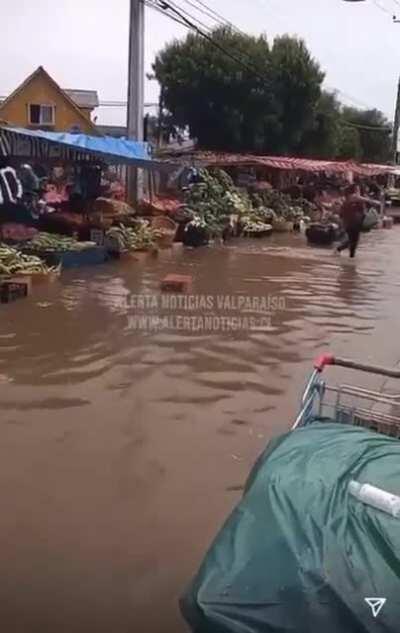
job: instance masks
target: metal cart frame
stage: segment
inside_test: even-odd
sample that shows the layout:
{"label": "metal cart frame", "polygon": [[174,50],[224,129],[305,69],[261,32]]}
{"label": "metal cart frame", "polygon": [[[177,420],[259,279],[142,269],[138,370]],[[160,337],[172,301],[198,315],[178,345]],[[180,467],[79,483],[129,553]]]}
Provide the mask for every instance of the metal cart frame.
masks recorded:
{"label": "metal cart frame", "polygon": [[309,425],[316,421],[328,421],[361,426],[400,439],[400,394],[394,395],[345,384],[336,387],[328,386],[322,376],[325,369],[329,366],[337,366],[356,370],[389,378],[400,379],[400,370],[362,363],[328,354],[323,354],[314,361],[314,370],[310,377],[302,397],[300,411],[291,430]]}

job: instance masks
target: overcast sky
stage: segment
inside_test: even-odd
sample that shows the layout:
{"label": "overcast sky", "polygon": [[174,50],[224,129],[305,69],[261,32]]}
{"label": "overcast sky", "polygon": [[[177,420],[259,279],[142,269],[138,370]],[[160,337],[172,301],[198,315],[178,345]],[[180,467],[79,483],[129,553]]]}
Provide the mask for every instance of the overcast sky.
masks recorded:
{"label": "overcast sky", "polygon": [[[400,70],[400,25],[392,24],[392,15],[398,10],[400,18],[400,0],[369,0],[351,3],[340,0],[202,0],[243,30],[256,34],[263,32],[270,38],[283,33],[295,34],[304,38],[313,55],[318,59],[326,74],[326,85],[341,91],[341,98],[348,103],[382,109],[389,117],[393,116],[397,80]],[[129,0],[0,0],[1,9],[0,32],[0,54],[1,58],[0,95],[8,94],[39,65],[43,65],[63,88],[96,89],[101,100],[126,100]],[[167,42],[186,33],[185,29],[152,10],[146,8],[146,69],[150,70],[151,63],[157,51]],[[99,121],[105,123],[124,124],[126,115],[123,109],[102,108],[99,113]],[[156,84],[146,81],[146,101],[156,101],[158,92]],[[194,10],[186,0],[174,0],[178,4],[194,14]],[[206,16],[196,13],[199,19],[207,20]]]}

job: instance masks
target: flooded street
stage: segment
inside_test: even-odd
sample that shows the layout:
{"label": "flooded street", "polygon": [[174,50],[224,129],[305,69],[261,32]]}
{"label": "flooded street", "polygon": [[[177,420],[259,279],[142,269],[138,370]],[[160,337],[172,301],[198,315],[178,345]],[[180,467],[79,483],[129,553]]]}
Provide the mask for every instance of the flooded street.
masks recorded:
{"label": "flooded street", "polygon": [[[215,533],[237,499],[251,465],[272,435],[288,430],[294,418],[301,390],[315,355],[328,348],[339,354],[390,365],[399,362],[398,323],[400,272],[400,229],[390,231],[380,230],[363,237],[355,266],[346,257],[334,258],[330,250],[307,248],[303,236],[274,236],[269,240],[237,241],[226,247],[164,251],[159,257],[66,273],[58,283],[36,287],[32,298],[0,308],[0,392],[1,404],[0,491],[2,510],[0,517],[0,629],[7,633],[183,633],[186,629],[178,614],[177,600]],[[257,331],[202,331],[137,329],[133,318],[139,310],[132,297],[152,293],[159,298],[159,282],[168,272],[193,276],[193,295],[276,297],[280,307],[272,314],[270,327]]]}

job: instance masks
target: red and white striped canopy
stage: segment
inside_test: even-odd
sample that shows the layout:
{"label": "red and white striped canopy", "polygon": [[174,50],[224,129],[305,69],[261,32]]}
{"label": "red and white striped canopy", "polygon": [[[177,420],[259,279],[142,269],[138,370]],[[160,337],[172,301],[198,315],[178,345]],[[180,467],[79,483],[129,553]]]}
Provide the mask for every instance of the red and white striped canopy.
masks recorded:
{"label": "red and white striped canopy", "polygon": [[214,166],[227,167],[231,166],[244,167],[255,167],[260,166],[268,168],[289,171],[294,171],[340,173],[352,172],[358,175],[371,176],[389,173],[393,173],[394,167],[386,165],[366,164],[361,164],[354,161],[325,161],[300,158],[267,156],[260,156],[245,154],[231,154],[207,152],[198,152],[192,157],[208,166]]}

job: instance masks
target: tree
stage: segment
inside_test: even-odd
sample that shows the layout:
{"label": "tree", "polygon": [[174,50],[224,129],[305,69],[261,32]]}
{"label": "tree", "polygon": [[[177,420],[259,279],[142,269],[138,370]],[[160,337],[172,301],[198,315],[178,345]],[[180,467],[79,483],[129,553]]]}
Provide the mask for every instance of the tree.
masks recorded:
{"label": "tree", "polygon": [[377,110],[366,111],[355,108],[344,107],[339,101],[335,93],[322,92],[320,99],[317,106],[312,129],[305,135],[301,149],[301,153],[311,157],[331,159],[335,158],[345,160],[359,160],[363,162],[385,162],[390,159],[390,126],[385,116]]}
{"label": "tree", "polygon": [[304,136],[300,150],[300,153],[312,158],[329,159],[336,157],[340,152],[341,138],[340,140],[341,128],[341,105],[335,93],[323,91],[317,104],[311,128]]}
{"label": "tree", "polygon": [[335,94],[321,90],[324,75],[317,61],[313,59],[303,40],[286,35],[275,39],[271,46],[265,36],[245,35],[224,27],[217,29],[211,34],[212,42],[198,34],[190,34],[183,40],[170,43],[158,54],[153,65],[154,77],[161,86],[161,111],[165,112],[169,130],[189,128],[192,138],[196,138],[200,147],[207,149],[278,154],[293,154],[325,159],[341,158],[375,162],[385,162],[390,159],[390,125],[384,114],[377,110],[362,110],[342,106]]}
{"label": "tree", "polygon": [[270,54],[272,82],[272,88],[276,105],[278,109],[282,133],[280,141],[281,151],[286,153],[300,149],[304,140],[304,136],[313,128],[316,110],[321,97],[321,87],[324,77],[319,65],[311,56],[303,40],[286,36],[275,38]]}
{"label": "tree", "polygon": [[362,150],[360,136],[358,129],[341,124],[338,137],[338,151],[336,157],[343,160],[362,160]]}
{"label": "tree", "polygon": [[370,110],[361,110],[351,107],[343,107],[342,113],[343,123],[346,127],[344,134],[356,136],[350,129],[356,130],[359,136],[360,152],[360,159],[364,162],[372,162],[383,163],[391,160],[391,125],[383,113],[376,109]]}
{"label": "tree", "polygon": [[286,36],[276,39],[271,49],[266,38],[240,34],[228,28],[219,28],[212,33],[213,44],[198,34],[189,34],[184,41],[176,41],[166,46],[157,56],[153,66],[154,76],[161,85],[165,108],[171,113],[174,124],[180,127],[189,126],[191,134],[202,148],[277,153],[288,153],[296,151],[301,145],[303,135],[312,127],[315,110],[319,98],[323,74],[302,40]]}

